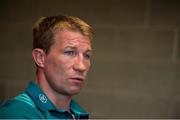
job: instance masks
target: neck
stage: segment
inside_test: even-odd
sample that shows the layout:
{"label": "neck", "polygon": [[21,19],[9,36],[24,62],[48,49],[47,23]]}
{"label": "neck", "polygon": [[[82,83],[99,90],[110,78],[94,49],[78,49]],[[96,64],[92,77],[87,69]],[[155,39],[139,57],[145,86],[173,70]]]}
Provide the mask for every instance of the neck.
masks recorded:
{"label": "neck", "polygon": [[48,82],[47,81],[43,74],[38,73],[36,74],[36,78],[35,80],[38,85],[39,85],[42,90],[47,96],[51,101],[58,109],[65,110],[69,110],[71,99],[72,101],[72,97],[71,96],[67,96],[59,93],[52,89]]}

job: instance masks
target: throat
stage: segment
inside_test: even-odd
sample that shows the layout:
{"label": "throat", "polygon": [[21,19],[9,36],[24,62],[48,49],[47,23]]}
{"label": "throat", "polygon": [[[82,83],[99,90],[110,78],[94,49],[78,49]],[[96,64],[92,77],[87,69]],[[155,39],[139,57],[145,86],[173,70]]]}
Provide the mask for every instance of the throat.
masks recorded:
{"label": "throat", "polygon": [[70,110],[70,108],[71,98],[67,98],[59,97],[54,100],[55,101],[52,100],[53,103],[58,109],[63,110],[68,110],[66,111]]}

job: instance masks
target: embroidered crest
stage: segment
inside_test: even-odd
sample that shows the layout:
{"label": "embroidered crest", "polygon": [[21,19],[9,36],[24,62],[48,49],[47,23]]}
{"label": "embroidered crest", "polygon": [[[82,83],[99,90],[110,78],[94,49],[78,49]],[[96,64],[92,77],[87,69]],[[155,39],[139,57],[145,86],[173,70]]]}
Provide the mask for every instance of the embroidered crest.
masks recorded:
{"label": "embroidered crest", "polygon": [[42,103],[46,103],[47,101],[47,99],[45,95],[43,94],[39,94],[39,98]]}

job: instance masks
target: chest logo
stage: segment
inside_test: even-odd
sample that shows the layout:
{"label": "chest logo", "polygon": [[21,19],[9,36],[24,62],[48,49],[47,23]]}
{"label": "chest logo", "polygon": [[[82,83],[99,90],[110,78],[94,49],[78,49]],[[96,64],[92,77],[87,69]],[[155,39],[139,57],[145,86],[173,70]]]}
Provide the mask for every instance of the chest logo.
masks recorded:
{"label": "chest logo", "polygon": [[43,94],[39,94],[39,98],[42,103],[47,103],[47,97]]}

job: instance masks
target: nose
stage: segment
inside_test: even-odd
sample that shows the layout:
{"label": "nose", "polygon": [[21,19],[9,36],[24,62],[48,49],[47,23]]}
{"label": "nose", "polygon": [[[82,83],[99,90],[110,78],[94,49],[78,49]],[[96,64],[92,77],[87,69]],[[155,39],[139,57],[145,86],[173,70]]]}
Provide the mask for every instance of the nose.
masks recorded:
{"label": "nose", "polygon": [[86,71],[87,67],[87,66],[82,55],[80,56],[78,56],[75,61],[74,64],[74,70],[82,74]]}

